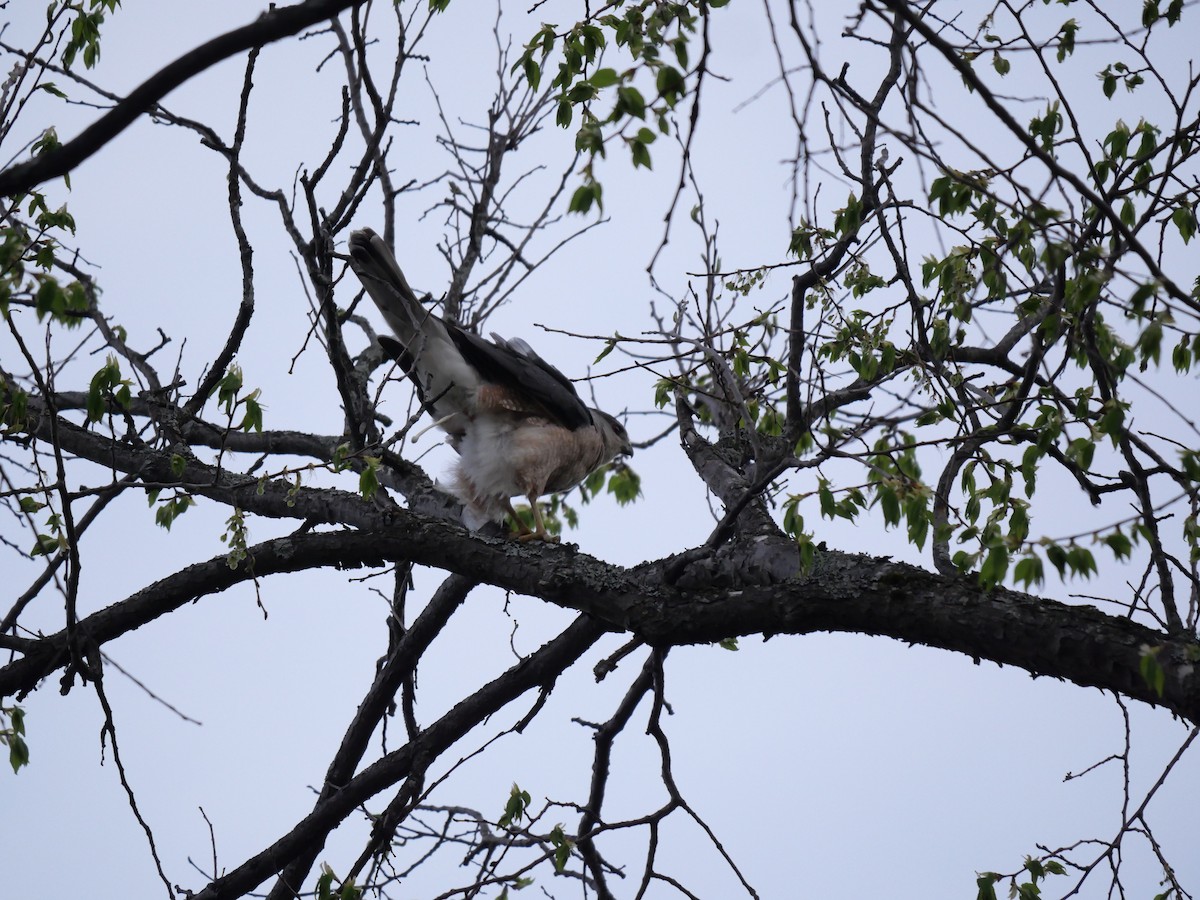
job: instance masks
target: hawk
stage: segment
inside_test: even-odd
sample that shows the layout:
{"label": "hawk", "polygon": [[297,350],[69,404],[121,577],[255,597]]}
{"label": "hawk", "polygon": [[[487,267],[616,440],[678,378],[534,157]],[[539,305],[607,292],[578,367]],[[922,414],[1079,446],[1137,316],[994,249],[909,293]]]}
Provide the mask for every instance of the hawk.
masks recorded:
{"label": "hawk", "polygon": [[[381,343],[414,383],[419,400],[449,437],[449,442],[459,455],[451,484],[452,493],[464,504],[466,523],[472,528],[511,515],[521,540],[556,540],[547,533],[536,499],[545,494],[568,490],[615,457],[633,453],[629,436],[617,418],[584,404],[571,382],[521,339],[485,338],[444,320],[425,307],[413,292],[386,243],[369,227],[352,233],[349,239],[350,264],[397,338],[380,338]],[[510,502],[515,495],[528,498],[536,528],[529,530],[517,518]]]}

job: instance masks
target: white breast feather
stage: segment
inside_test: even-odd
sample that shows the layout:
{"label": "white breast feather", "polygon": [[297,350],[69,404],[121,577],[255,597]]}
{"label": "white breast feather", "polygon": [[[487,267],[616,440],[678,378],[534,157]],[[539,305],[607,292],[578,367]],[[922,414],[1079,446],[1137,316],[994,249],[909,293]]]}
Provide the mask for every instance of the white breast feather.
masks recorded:
{"label": "white breast feather", "polygon": [[516,474],[519,463],[514,452],[515,423],[498,417],[480,416],[475,419],[458,448],[460,457],[456,466],[460,475],[459,482],[468,481],[475,496],[459,498],[465,502],[478,503],[488,498],[515,496],[523,492],[517,481]]}

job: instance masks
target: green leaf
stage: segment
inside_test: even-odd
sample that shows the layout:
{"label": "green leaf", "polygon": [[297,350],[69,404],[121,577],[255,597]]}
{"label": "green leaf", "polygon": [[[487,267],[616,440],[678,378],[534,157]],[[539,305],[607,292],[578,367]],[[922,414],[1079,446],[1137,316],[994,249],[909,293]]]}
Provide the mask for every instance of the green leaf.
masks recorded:
{"label": "green leaf", "polygon": [[1020,559],[1014,568],[1014,582],[1027,588],[1044,583],[1044,573],[1043,564],[1039,556],[1031,554]]}
{"label": "green leaf", "polygon": [[1089,470],[1093,459],[1095,447],[1094,442],[1086,438],[1076,438],[1069,443],[1065,454],[1067,458],[1077,463],[1083,471]]}
{"label": "green leaf", "polygon": [[721,640],[718,645],[723,649],[735,652],[739,650],[737,637],[730,637]]}
{"label": "green leaf", "polygon": [[560,127],[565,127],[569,126],[572,120],[573,108],[569,98],[565,96],[560,99],[557,107],[556,122]]}
{"label": "green leaf", "polygon": [[1109,435],[1115,447],[1120,437],[1123,433],[1123,426],[1127,404],[1114,400],[1109,400],[1104,403],[1101,414],[1095,425],[1097,433]]}
{"label": "green leaf", "polygon": [[997,896],[994,887],[995,883],[1001,878],[997,873],[983,873],[977,879],[977,900],[997,900]]}
{"label": "green leaf", "polygon": [[256,389],[243,400],[245,411],[243,419],[239,426],[242,431],[247,432],[253,431],[261,433],[263,420],[262,407],[256,399],[260,394],[260,390]]}
{"label": "green leaf", "polygon": [[378,478],[378,468],[382,459],[377,457],[363,456],[364,467],[359,477],[359,491],[365,499],[371,500],[377,492],[380,486]]}
{"label": "green leaf", "polygon": [[583,184],[573,194],[568,207],[570,212],[586,213],[590,208],[593,201],[593,192],[591,184]]}
{"label": "green leaf", "polygon": [[1087,549],[1077,546],[1073,546],[1066,552],[1066,562],[1074,574],[1085,578],[1098,572],[1093,554]]}
{"label": "green leaf", "polygon": [[619,117],[619,113],[623,112],[634,118],[644,119],[646,107],[645,101],[641,93],[633,86],[624,86],[617,89],[618,99],[618,105],[614,113],[614,120]]}
{"label": "green leaf", "polygon": [[1176,371],[1182,374],[1187,372],[1191,369],[1193,361],[1193,353],[1190,345],[1191,341],[1189,335],[1184,334],[1172,351],[1172,363]]}
{"label": "green leaf", "polygon": [[178,494],[158,507],[155,513],[156,524],[169,531],[174,521],[191,507],[197,505],[192,497],[182,494]]}
{"label": "green leaf", "polygon": [[1061,132],[1063,125],[1063,118],[1058,100],[1048,104],[1045,113],[1032,119],[1028,129],[1031,136],[1039,139],[1042,149],[1047,152],[1053,152],[1055,137]]}
{"label": "green leaf", "polygon": [[804,520],[798,509],[800,496],[792,496],[785,501],[783,509],[783,530],[796,539],[803,533],[804,525]]}
{"label": "green leaf", "polygon": [[237,395],[243,385],[241,368],[235,364],[230,366],[217,385],[218,399],[219,404],[223,406],[227,415],[232,415],[234,407],[237,401]]}
{"label": "green leaf", "polygon": [[531,89],[536,92],[539,88],[542,74],[540,64],[527,54],[522,60],[523,71]]}
{"label": "green leaf", "polygon": [[583,494],[586,501],[589,497],[597,495],[605,485],[607,470],[603,466],[590,474],[585,480],[582,487]]}
{"label": "green leaf", "polygon": [[1129,228],[1133,228],[1136,221],[1136,209],[1131,199],[1127,197],[1122,203],[1119,215],[1120,221]]}
{"label": "green leaf", "polygon": [[822,478],[819,482],[818,494],[822,518],[834,519],[838,512],[837,505],[833,494],[829,486],[829,482]]}
{"label": "green leaf", "polygon": [[317,900],[332,900],[331,887],[334,876],[332,871],[327,864],[322,864],[322,874],[319,876],[316,889]]}
{"label": "green leaf", "polygon": [[602,197],[602,187],[599,182],[592,181],[582,185],[574,192],[568,206],[568,212],[585,213],[595,204],[599,210],[603,210]]}
{"label": "green leaf", "polygon": [[885,523],[889,526],[898,525],[900,520],[900,505],[898,496],[894,487],[882,483],[877,486],[877,494],[884,517]]}
{"label": "green leaf", "polygon": [[1073,54],[1075,47],[1075,37],[1078,30],[1078,22],[1073,18],[1066,22],[1061,26],[1058,34],[1059,40],[1057,54],[1057,61],[1060,63],[1064,62],[1066,56]]}
{"label": "green leaf", "polygon": [[10,763],[13,769],[14,773],[18,772],[22,766],[28,765],[30,756],[28,747],[24,739],[17,735],[13,735],[8,738]]}
{"label": "green leaf", "polygon": [[629,143],[632,159],[633,167],[643,166],[648,169],[652,169],[651,157],[648,149],[645,143],[637,140],[630,140]]}
{"label": "green leaf", "polygon": [[834,227],[835,232],[843,236],[848,236],[856,232],[861,224],[862,204],[854,194],[849,194],[846,206],[842,209],[836,211]]}
{"label": "green leaf", "polygon": [[532,800],[529,793],[520,789],[515,782],[511,787],[510,795],[506,804],[504,813],[499,820],[498,824],[502,827],[507,827],[519,822],[526,814],[527,809]]}
{"label": "green leaf", "polygon": [[811,573],[815,562],[815,556],[816,548],[811,535],[804,534],[797,538],[797,541],[800,552],[800,574],[806,576]]}
{"label": "green leaf", "polygon": [[671,66],[663,66],[658,71],[656,79],[656,85],[658,92],[664,99],[669,107],[674,107],[678,100],[686,91],[686,80],[684,75],[677,69]]}
{"label": "green leaf", "polygon": [[1111,99],[1115,93],[1117,81],[1116,77],[1107,68],[1100,76],[1102,80],[1102,89],[1106,98]]}
{"label": "green leaf", "polygon": [[640,483],[640,476],[627,465],[620,465],[613,469],[608,482],[608,492],[613,494],[619,505],[627,505],[641,496]]}
{"label": "green leaf", "polygon": [[997,585],[1004,579],[1009,563],[1009,553],[1006,547],[1000,546],[989,547],[988,553],[980,570],[979,579],[982,586],[986,589]]}
{"label": "green leaf", "polygon": [[35,557],[41,555],[49,555],[58,551],[62,545],[60,538],[54,536],[43,534],[37,534],[35,546],[30,552],[30,557]]}
{"label": "green leaf", "polygon": [[930,525],[930,514],[926,496],[919,493],[913,493],[905,500],[905,515],[907,523],[908,540],[919,549],[923,549]]}
{"label": "green leaf", "polygon": [[1197,451],[1185,450],[1180,450],[1180,456],[1181,466],[1184,474],[1188,479],[1194,482],[1200,482],[1200,455]]}
{"label": "green leaf", "polygon": [[1161,698],[1165,688],[1165,673],[1158,659],[1158,655],[1162,648],[1143,645],[1139,667],[1141,675],[1146,684]]}
{"label": "green leaf", "polygon": [[1172,221],[1176,226],[1185,244],[1187,244],[1196,233],[1197,229],[1197,218],[1192,209],[1186,206],[1180,206],[1174,210],[1171,217]]}
{"label": "green leaf", "polygon": [[607,88],[619,83],[620,77],[614,68],[601,68],[594,72],[588,80],[595,88]]}
{"label": "green leaf", "polygon": [[594,86],[587,82],[580,82],[575,85],[567,92],[566,97],[567,101],[573,106],[585,103],[593,99],[597,96],[597,90]]}
{"label": "green leaf", "polygon": [[1132,541],[1119,530],[1103,538],[1103,542],[1113,551],[1115,557],[1119,560],[1130,558],[1132,549]]}
{"label": "green leaf", "polygon": [[1136,345],[1138,350],[1143,371],[1148,367],[1149,363],[1159,364],[1161,357],[1161,346],[1163,334],[1163,325],[1162,320],[1155,318],[1138,337]]}
{"label": "green leaf", "polygon": [[[57,132],[52,126],[43,131],[41,135],[34,142],[31,147],[32,154],[36,156],[51,152],[59,148],[61,144],[57,137]],[[42,197],[39,193],[38,198]]]}
{"label": "green leaf", "polygon": [[564,834],[563,826],[560,824],[555,826],[550,835],[550,840],[555,848],[554,859],[555,872],[560,874],[564,871],[575,843]]}

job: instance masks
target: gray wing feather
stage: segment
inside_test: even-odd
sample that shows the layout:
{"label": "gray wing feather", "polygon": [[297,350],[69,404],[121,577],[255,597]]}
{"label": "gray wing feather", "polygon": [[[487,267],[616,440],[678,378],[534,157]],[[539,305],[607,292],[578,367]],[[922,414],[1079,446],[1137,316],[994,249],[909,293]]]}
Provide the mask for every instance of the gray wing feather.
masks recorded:
{"label": "gray wing feather", "polygon": [[396,335],[398,346],[391,351],[416,385],[420,396],[437,419],[451,417],[443,426],[450,434],[462,435],[468,423],[458,418],[472,415],[474,393],[481,383],[478,371],[463,357],[450,333],[451,326],[423,306],[412,290],[386,244],[372,229],[363,229],[353,233],[349,238],[350,265]]}

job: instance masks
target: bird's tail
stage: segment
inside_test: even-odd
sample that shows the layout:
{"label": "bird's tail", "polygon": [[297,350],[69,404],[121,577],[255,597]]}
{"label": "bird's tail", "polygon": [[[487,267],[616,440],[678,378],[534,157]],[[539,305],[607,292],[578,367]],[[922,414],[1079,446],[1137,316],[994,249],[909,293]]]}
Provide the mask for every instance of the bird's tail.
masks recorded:
{"label": "bird's tail", "polygon": [[462,438],[480,379],[479,374],[464,357],[454,341],[454,329],[422,304],[408,283],[390,249],[373,230],[367,228],[352,233],[349,239],[350,265],[381,312],[395,335],[395,341],[381,335],[380,342],[386,352],[397,361],[416,386],[418,397],[439,424],[454,439]]}
{"label": "bird's tail", "polygon": [[349,239],[349,249],[352,268],[381,312],[403,347],[411,348],[432,315],[421,303],[408,283],[392,253],[381,237],[370,228],[365,228],[352,233]]}

